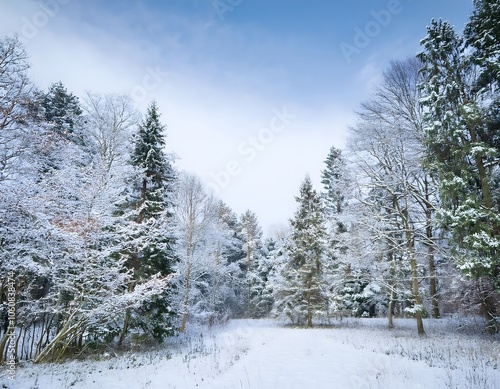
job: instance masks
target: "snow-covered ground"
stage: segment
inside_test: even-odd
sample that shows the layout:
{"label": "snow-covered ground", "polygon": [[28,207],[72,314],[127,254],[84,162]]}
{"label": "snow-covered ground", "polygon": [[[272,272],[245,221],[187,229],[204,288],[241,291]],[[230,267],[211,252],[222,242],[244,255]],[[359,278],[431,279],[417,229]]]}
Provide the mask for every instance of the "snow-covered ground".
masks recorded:
{"label": "snow-covered ground", "polygon": [[256,388],[282,389],[323,388],[405,388],[454,388],[489,389],[500,388],[500,345],[497,338],[477,335],[479,323],[444,319],[425,321],[428,336],[421,338],[416,335],[414,320],[396,320],[397,329],[388,331],[382,319],[352,319],[334,323],[334,327],[307,329],[286,327],[272,320],[233,320],[224,327],[212,330],[193,328],[186,334],[170,340],[165,346],[154,351],[130,353],[114,356],[105,354],[98,360],[74,361],[61,364],[27,365],[18,368],[15,382],[7,381],[4,375],[0,380],[8,389],[127,388],[213,388],[217,389]]}

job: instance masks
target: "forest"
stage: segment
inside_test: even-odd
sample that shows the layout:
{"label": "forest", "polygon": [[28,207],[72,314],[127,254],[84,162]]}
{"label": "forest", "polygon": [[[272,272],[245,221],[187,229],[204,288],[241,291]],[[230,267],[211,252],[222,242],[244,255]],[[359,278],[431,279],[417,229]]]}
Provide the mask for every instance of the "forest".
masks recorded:
{"label": "forest", "polygon": [[485,333],[496,334],[500,329],[500,2],[491,0],[478,0],[463,32],[444,20],[431,20],[416,57],[392,60],[367,100],[359,105],[345,148],[332,147],[325,158],[320,189],[306,176],[295,194],[296,212],[290,216],[288,227],[265,237],[256,214],[249,209],[240,216],[210,191],[197,175],[175,168],[175,150],[169,150],[167,123],[156,101],[151,101],[146,112],[139,112],[131,96],[91,92],[78,97],[57,81],[43,91],[30,79],[29,55],[17,35],[0,37],[0,361],[50,362],[110,348],[127,349],[138,343],[153,347],[196,323],[211,327],[236,318],[276,318],[297,327],[329,326],[334,319],[385,317],[388,329],[394,327],[394,318],[414,318],[416,334],[426,335],[426,318],[483,315]]}

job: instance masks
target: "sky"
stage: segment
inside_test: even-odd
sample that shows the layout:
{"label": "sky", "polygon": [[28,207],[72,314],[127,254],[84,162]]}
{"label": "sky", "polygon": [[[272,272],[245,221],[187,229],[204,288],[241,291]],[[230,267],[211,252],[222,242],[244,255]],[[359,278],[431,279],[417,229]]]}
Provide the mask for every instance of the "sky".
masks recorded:
{"label": "sky", "polygon": [[330,147],[344,148],[348,126],[354,124],[356,108],[370,96],[371,90],[391,61],[413,56],[420,51],[419,42],[425,35],[427,26],[432,18],[448,20],[461,32],[473,8],[472,0],[121,0],[0,0],[0,36],[18,33],[30,57],[32,80],[43,90],[59,80],[73,93],[81,98],[87,91],[130,95],[143,113],[151,101],[156,100],[167,130],[167,151],[175,153],[177,168],[198,175],[209,189],[239,214],[248,209],[256,213],[266,234],[287,223],[296,209],[295,197],[305,176],[309,174],[317,190],[321,190],[320,174]]}

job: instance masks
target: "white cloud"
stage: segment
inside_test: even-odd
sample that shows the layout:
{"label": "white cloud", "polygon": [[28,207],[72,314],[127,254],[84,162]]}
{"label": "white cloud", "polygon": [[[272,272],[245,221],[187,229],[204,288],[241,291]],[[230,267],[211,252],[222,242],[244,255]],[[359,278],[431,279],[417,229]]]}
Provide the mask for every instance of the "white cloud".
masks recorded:
{"label": "white cloud", "polygon": [[[265,68],[248,72],[243,66],[241,71],[213,53],[207,56],[212,63],[200,63],[190,45],[203,47],[203,33],[208,31],[210,26],[198,23],[191,25],[182,19],[174,20],[193,36],[189,39],[174,35],[158,38],[158,42],[152,42],[143,37],[120,34],[126,21],[101,16],[111,28],[107,30],[69,18],[61,7],[60,14],[56,15],[26,42],[26,49],[31,57],[33,80],[44,89],[53,82],[61,80],[69,90],[82,97],[86,89],[96,92],[129,94],[137,87],[143,87],[147,92],[145,98],[137,103],[143,110],[152,98],[156,99],[168,129],[168,149],[179,155],[178,167],[199,174],[208,184],[213,180],[210,174],[226,168],[228,161],[237,160],[242,170],[220,194],[221,198],[239,213],[248,208],[256,212],[266,231],[273,224],[284,222],[293,215],[295,204],[294,198],[305,175],[309,173],[319,188],[319,173],[330,146],[343,146],[344,131],[352,115],[335,108],[344,105],[337,101],[324,101],[321,106],[307,107],[288,95],[280,93],[279,82],[270,76],[277,70]],[[239,145],[268,125],[275,113],[284,107],[296,117],[284,131],[276,134],[273,140],[250,163],[238,150]],[[22,6],[7,1],[7,10],[0,19],[0,34],[6,34],[21,28],[24,18],[30,20],[40,9],[39,3],[29,2]],[[242,43],[241,38],[231,41],[229,27],[223,26],[214,30],[220,38],[232,45]],[[143,79],[157,68],[161,75],[155,84]],[[152,34],[160,34],[163,27],[152,24]],[[227,63],[227,78],[223,69],[213,72],[211,67],[223,66]],[[249,52],[260,52],[253,46],[249,46]],[[272,44],[268,42],[268,50],[272,50]]]}

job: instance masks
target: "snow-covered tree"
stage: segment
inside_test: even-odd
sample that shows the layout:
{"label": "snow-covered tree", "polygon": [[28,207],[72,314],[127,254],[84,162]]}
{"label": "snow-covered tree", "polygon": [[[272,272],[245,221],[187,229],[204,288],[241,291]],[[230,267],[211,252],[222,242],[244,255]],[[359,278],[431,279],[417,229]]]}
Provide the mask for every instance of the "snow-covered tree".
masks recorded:
{"label": "snow-covered tree", "polygon": [[[425,130],[428,167],[439,176],[441,207],[438,214],[439,225],[451,232],[452,244],[459,268],[471,278],[488,280],[497,285],[500,271],[500,264],[498,260],[498,248],[500,244],[500,203],[498,199],[500,153],[498,131],[500,127],[499,109],[497,49],[498,23],[500,16],[498,2],[486,1],[475,1],[475,10],[466,29],[466,39],[458,35],[448,22],[432,20],[425,37],[422,41],[423,51],[418,55],[422,62],[421,102],[425,107]],[[496,304],[484,304],[484,309],[493,330],[496,314]]]}
{"label": "snow-covered tree", "polygon": [[[474,10],[465,28],[464,35],[466,45],[473,50],[471,54],[472,60],[479,68],[479,73],[477,83],[477,87],[486,87],[492,83],[496,88],[489,90],[497,94],[500,86],[500,30],[499,26],[500,18],[500,3],[496,0],[474,0]],[[480,93],[488,93],[487,88]]]}
{"label": "snow-covered tree", "polygon": [[324,271],[325,283],[324,287],[329,297],[329,308],[330,314],[352,309],[353,304],[349,300],[347,288],[344,284],[352,281],[345,279],[351,276],[354,265],[348,252],[348,248],[352,242],[350,238],[349,225],[349,215],[345,214],[350,188],[346,163],[341,150],[332,146],[325,161],[325,168],[321,173],[321,181],[325,189],[322,194],[324,218],[327,229],[327,240]]}
{"label": "snow-covered tree", "polygon": [[46,93],[41,96],[41,108],[43,108],[43,114],[46,121],[54,126],[54,130],[74,141],[78,141],[78,134],[74,134],[77,127],[79,118],[82,113],[79,100],[75,95],[69,92],[61,82],[58,82],[51,85]]}
{"label": "snow-covered tree", "polygon": [[[115,227],[124,237],[124,246],[119,253],[126,257],[126,268],[133,272],[133,281],[129,285],[129,291],[134,291],[135,285],[146,281],[157,275],[167,279],[173,272],[177,259],[174,249],[175,239],[172,197],[173,197],[175,174],[172,165],[172,157],[165,153],[165,128],[160,121],[160,114],[154,101],[148,108],[145,118],[139,126],[134,142],[134,149],[131,156],[131,164],[134,169],[133,175],[129,180],[130,184],[120,223]],[[122,342],[130,326],[138,328],[160,340],[165,336],[172,334],[171,317],[173,313],[169,300],[170,289],[166,288],[163,292],[133,314],[128,310],[125,317],[120,343]]]}
{"label": "snow-covered tree", "polygon": [[239,237],[244,243],[242,249],[246,252],[245,261],[245,268],[247,288],[246,293],[246,316],[255,317],[256,306],[259,302],[262,285],[262,281],[260,271],[263,269],[258,270],[260,260],[263,256],[262,233],[256,214],[247,209],[241,216],[239,222]]}
{"label": "snow-covered tree", "polygon": [[245,308],[247,303],[246,260],[246,253],[244,250],[244,242],[242,238],[239,234],[239,229],[238,216],[228,205],[219,200],[218,211],[218,217],[221,224],[230,234],[230,239],[226,240],[225,244],[221,245],[218,256],[220,261],[224,262],[225,278],[218,286],[220,295],[224,300],[223,309],[229,317],[243,317],[245,314]]}
{"label": "snow-covered tree", "polygon": [[29,64],[27,54],[18,37],[8,37],[0,37],[0,183],[9,179],[14,179],[23,167],[18,157],[26,148],[26,142],[30,142],[27,132],[31,114],[30,109],[33,103],[35,89],[28,75]]}
{"label": "snow-covered tree", "polygon": [[129,158],[131,137],[133,132],[139,123],[140,117],[130,97],[125,95],[115,95],[111,94],[103,95],[95,93],[87,92],[82,105],[83,115],[87,136],[95,149],[100,164],[105,169],[110,170],[115,165],[125,165],[125,160]]}
{"label": "snow-covered tree", "polygon": [[294,323],[305,324],[310,328],[313,324],[313,317],[320,315],[326,315],[328,300],[323,288],[323,265],[325,250],[325,241],[326,229],[324,224],[323,213],[320,195],[313,188],[308,175],[300,187],[300,196],[295,198],[299,206],[294,217],[290,222],[292,230],[286,249],[289,259],[282,271],[282,284],[275,287],[275,307],[277,312],[287,317]]}
{"label": "snow-covered tree", "polygon": [[282,254],[278,246],[278,244],[273,238],[269,238],[264,241],[262,251],[256,260],[251,270],[252,283],[251,288],[251,299],[253,310],[252,317],[259,318],[265,317],[269,315],[272,309],[274,302],[273,292],[272,275],[276,270],[276,258]]}
{"label": "snow-covered tree", "polygon": [[183,314],[179,331],[184,332],[189,317],[211,323],[225,313],[223,307],[225,298],[224,293],[221,289],[230,276],[223,255],[224,248],[233,244],[233,233],[221,219],[219,213],[220,202],[206,191],[200,179],[194,175],[186,173],[182,173],[179,178],[175,196],[175,212],[177,231],[177,250],[180,260],[175,282],[179,293],[176,298],[178,309]]}
{"label": "snow-covered tree", "polygon": [[[424,151],[421,108],[418,98],[419,62],[415,58],[405,61],[394,61],[384,75],[381,83],[375,90],[374,97],[362,105],[358,113],[359,121],[350,131],[349,148],[353,162],[358,166],[358,181],[362,190],[359,200],[365,207],[366,212],[372,214],[364,223],[374,238],[385,243],[385,252],[382,256],[389,265],[384,277],[390,298],[389,303],[392,309],[398,275],[407,266],[400,266],[399,260],[403,259],[410,268],[413,299],[412,307],[406,307],[407,311],[416,314],[418,333],[424,333],[422,318],[424,313],[423,296],[419,286],[426,270],[422,265],[425,259],[428,265],[433,311],[435,316],[439,316],[437,297],[435,262],[434,213],[437,202],[433,178],[424,169],[421,163]],[[382,248],[375,239],[376,247]]]}

